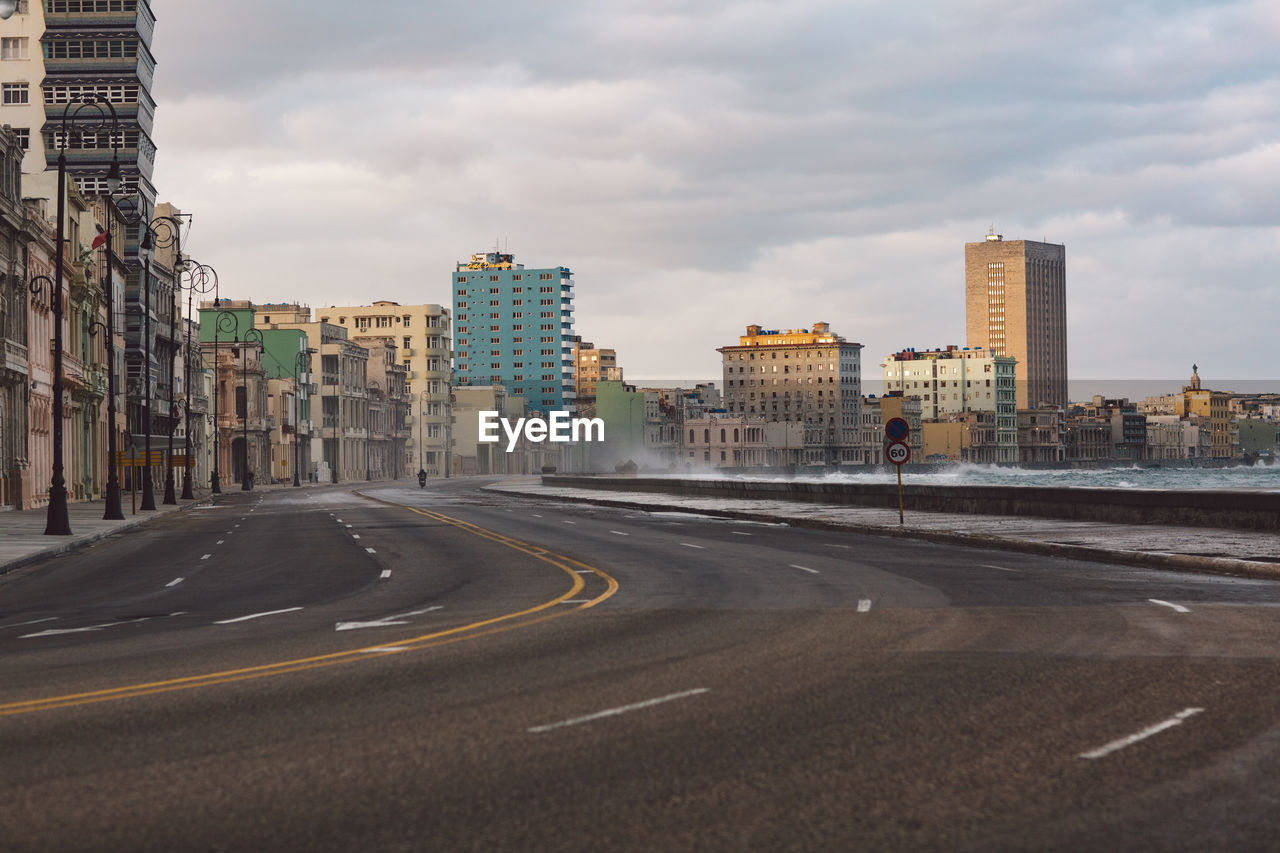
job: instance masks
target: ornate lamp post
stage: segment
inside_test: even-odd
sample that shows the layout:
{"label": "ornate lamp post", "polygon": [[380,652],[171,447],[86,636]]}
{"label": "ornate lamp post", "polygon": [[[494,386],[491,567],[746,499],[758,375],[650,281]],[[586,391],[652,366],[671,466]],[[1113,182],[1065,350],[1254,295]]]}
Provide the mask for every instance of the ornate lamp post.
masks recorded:
{"label": "ornate lamp post", "polygon": [[242,366],[242,381],[244,401],[243,434],[244,448],[243,465],[241,473],[241,491],[250,491],[249,476],[250,472],[249,459],[248,425],[249,419],[249,391],[247,383],[247,360],[248,344],[252,341],[257,343],[261,348],[263,341],[263,336],[260,330],[251,327],[247,329],[241,344]]}
{"label": "ornate lamp post", "polygon": [[[188,355],[184,359],[185,421],[187,440],[187,449],[184,469],[182,499],[187,500],[194,499],[192,477],[192,461],[194,437],[191,426],[191,402],[192,392],[190,370],[191,363],[190,352],[191,342],[188,336]],[[186,277],[188,300],[186,319],[193,317],[193,295],[197,293],[206,294],[213,291],[216,295],[218,283],[217,274],[211,267],[188,260],[182,274]]]}
{"label": "ornate lamp post", "polygon": [[373,399],[373,391],[377,390],[378,398],[382,399],[382,385],[378,380],[368,379],[366,390],[365,424],[366,472],[366,481],[371,480],[370,453],[370,446],[372,442],[372,434],[369,415],[370,405]]}
{"label": "ornate lamp post", "polygon": [[[220,451],[220,431],[219,408],[220,393],[219,366],[219,337],[221,332],[231,332],[234,341],[238,336],[238,317],[231,311],[219,311],[216,317],[214,343],[214,456],[211,476],[213,493],[221,494],[219,469]],[[219,300],[215,298],[214,307],[218,306]]]}
{"label": "ornate lamp post", "polygon": [[294,361],[294,400],[295,406],[294,429],[294,468],[293,487],[300,487],[300,467],[301,463],[300,442],[300,433],[301,393],[299,381],[300,374],[307,372],[310,356],[313,350],[307,349],[296,354]]}
{"label": "ornate lamp post", "polygon": [[[53,280],[40,276],[32,278],[32,287],[40,280],[49,282],[54,319],[54,375],[52,409],[53,428],[52,469],[45,535],[70,535],[63,451],[63,396],[64,392],[62,283],[65,257],[67,150],[74,121],[88,108],[95,113],[90,123],[75,129],[82,137],[86,131],[109,131],[114,150],[118,126],[114,109],[110,103],[93,95],[86,95],[69,102],[64,110],[60,134],[54,136],[58,150],[57,173],[57,214],[55,245],[55,268]],[[109,182],[120,177],[117,163],[108,177]],[[0,17],[7,17],[4,13],[9,10],[7,1],[0,9]]]}
{"label": "ornate lamp post", "polygon": [[[168,407],[168,448],[163,505],[176,505],[174,476],[172,464],[173,452],[173,437],[177,423],[177,414],[174,398],[176,379],[176,361],[179,337],[177,329],[177,301],[184,264],[181,248],[181,223],[175,216],[161,216],[153,219],[145,229],[140,249],[144,250],[144,268],[149,267],[150,251],[172,247],[176,250],[172,282],[168,288],[170,295],[169,316],[171,348]],[[149,380],[150,354],[150,335],[148,330],[147,336],[148,354],[147,359]],[[149,328],[149,307],[146,319]],[[190,457],[190,446],[186,455]],[[149,287],[147,295],[149,305]],[[148,392],[148,410],[150,405]]]}

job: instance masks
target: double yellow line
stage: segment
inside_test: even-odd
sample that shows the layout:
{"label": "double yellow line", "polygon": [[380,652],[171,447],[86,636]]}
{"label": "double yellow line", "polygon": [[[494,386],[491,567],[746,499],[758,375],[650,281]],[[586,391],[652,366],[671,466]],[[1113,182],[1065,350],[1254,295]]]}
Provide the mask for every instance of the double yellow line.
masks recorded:
{"label": "double yellow line", "polygon": [[[373,498],[368,499],[402,508],[522,552],[562,570],[572,578],[571,588],[556,598],[523,610],[424,635],[338,652],[242,668],[92,691],[0,704],[0,717],[132,698],[180,690],[231,683],[322,668],[354,660],[442,646],[512,630],[557,618],[568,613],[590,608],[612,596],[619,589],[616,580],[601,570],[563,555],[554,554],[542,548],[446,515]],[[574,597],[586,587],[581,571],[594,574],[607,583],[604,592],[574,608],[558,608],[561,604]]]}

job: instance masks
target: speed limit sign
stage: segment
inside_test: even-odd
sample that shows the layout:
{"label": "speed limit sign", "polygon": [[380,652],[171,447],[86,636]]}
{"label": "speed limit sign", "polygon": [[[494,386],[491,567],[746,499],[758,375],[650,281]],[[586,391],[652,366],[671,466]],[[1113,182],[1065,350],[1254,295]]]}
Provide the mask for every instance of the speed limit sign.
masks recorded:
{"label": "speed limit sign", "polygon": [[888,445],[885,452],[887,460],[893,464],[900,466],[910,460],[910,449],[907,444],[900,442],[893,442]]}

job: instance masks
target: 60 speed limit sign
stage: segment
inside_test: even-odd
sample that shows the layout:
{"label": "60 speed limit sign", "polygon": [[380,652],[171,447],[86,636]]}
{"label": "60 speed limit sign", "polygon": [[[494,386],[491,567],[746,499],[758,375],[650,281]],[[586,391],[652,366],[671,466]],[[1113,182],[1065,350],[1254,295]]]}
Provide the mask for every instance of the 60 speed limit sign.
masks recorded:
{"label": "60 speed limit sign", "polygon": [[900,466],[910,460],[910,449],[907,444],[900,442],[893,442],[888,445],[885,452],[887,460],[891,463]]}

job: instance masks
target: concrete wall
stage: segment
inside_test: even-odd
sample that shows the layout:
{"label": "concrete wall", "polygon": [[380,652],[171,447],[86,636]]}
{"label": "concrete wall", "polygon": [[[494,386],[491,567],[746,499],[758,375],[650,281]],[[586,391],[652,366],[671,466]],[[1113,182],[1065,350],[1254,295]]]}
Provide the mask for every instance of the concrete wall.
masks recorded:
{"label": "concrete wall", "polygon": [[[903,487],[906,511],[937,511],[1142,524],[1167,524],[1236,529],[1280,530],[1280,493],[1203,490],[1193,491],[1170,491],[1008,486],[956,486],[908,485]],[[897,487],[892,484],[847,484],[781,481],[689,480],[670,478],[617,478],[544,475],[543,482],[550,486],[664,493],[681,496],[802,501],[897,509]]]}

